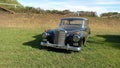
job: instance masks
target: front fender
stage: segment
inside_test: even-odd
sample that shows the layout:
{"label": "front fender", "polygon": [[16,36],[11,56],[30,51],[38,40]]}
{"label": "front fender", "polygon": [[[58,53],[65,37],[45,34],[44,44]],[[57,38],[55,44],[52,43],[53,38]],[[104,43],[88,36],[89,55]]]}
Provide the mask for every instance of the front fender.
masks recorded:
{"label": "front fender", "polygon": [[49,43],[54,43],[55,31],[56,30],[47,30],[49,31],[45,31],[50,35],[47,37],[47,41],[51,42]]}

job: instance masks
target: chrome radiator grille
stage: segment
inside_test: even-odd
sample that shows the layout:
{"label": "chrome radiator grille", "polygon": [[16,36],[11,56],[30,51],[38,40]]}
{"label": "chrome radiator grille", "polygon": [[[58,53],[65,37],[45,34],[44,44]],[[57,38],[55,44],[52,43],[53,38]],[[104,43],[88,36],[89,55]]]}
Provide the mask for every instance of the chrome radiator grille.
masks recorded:
{"label": "chrome radiator grille", "polygon": [[59,46],[65,45],[65,40],[66,34],[64,30],[59,30],[61,31],[56,31],[55,33],[55,37],[54,42],[55,44],[59,44]]}

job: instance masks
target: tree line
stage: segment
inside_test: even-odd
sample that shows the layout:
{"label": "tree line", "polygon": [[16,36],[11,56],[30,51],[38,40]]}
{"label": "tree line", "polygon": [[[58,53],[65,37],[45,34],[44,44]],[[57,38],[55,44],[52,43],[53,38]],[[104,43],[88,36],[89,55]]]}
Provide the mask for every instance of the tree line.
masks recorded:
{"label": "tree line", "polygon": [[110,12],[106,13],[102,13],[101,16],[102,17],[116,17],[114,18],[119,17],[120,17],[120,13],[116,12]]}
{"label": "tree line", "polygon": [[[7,8],[14,11],[17,13],[30,13],[43,14],[49,13],[54,14],[59,14],[64,15],[68,14],[74,16],[72,15],[77,16],[81,16],[94,17],[98,17],[97,12],[91,11],[79,11],[75,12],[65,9],[67,10],[60,10],[62,11],[58,10],[53,9],[55,10],[46,10],[39,8],[37,8],[26,6],[27,7],[19,6],[16,8],[9,8],[11,7]],[[120,13],[116,12],[109,12],[107,13],[103,13],[99,16],[102,17],[120,17]]]}
{"label": "tree line", "polygon": [[70,15],[79,16],[85,16],[96,17],[97,15],[97,13],[92,11],[80,11],[74,12],[67,9],[63,10],[54,10],[56,9],[52,10],[45,10],[40,8],[36,8],[27,6],[25,7],[20,7],[16,9],[13,9],[14,11],[22,13],[31,13],[42,14],[46,13],[57,14],[66,15],[66,14]]}

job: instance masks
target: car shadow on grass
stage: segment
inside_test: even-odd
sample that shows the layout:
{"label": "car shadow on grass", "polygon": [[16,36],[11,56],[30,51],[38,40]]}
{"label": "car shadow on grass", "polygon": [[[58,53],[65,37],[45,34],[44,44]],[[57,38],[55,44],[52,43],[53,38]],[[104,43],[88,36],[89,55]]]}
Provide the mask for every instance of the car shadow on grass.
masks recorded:
{"label": "car shadow on grass", "polygon": [[93,37],[95,36],[91,37],[89,37],[88,41],[87,39],[87,43],[94,44],[104,44],[104,41],[99,39],[98,38],[97,36]]}
{"label": "car shadow on grass", "polygon": [[[109,43],[112,44],[107,46],[111,46],[115,48],[120,49],[120,35],[96,35],[97,38],[96,38],[89,37],[91,38],[87,41],[90,43],[101,44],[101,45],[105,43]],[[99,40],[98,38],[103,38],[105,40]]]}
{"label": "car shadow on grass", "polygon": [[44,50],[55,52],[62,53],[66,53],[67,54],[71,53],[71,51],[62,49],[58,49],[50,47],[41,46],[40,43],[42,41],[42,37],[40,33],[40,35],[38,35],[32,37],[36,39],[31,41],[25,42],[24,41],[23,45],[30,46],[33,48]]}
{"label": "car shadow on grass", "polygon": [[97,37],[101,37],[105,39],[105,43],[106,42],[113,44],[114,45],[109,45],[115,48],[120,49],[120,35],[97,35]]}

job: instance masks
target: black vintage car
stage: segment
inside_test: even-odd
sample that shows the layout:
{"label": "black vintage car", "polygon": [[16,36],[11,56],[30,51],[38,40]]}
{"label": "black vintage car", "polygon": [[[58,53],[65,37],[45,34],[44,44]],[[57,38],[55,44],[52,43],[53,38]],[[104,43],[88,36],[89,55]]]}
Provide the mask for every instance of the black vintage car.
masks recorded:
{"label": "black vintage car", "polygon": [[61,19],[61,21],[58,28],[56,29],[51,29],[44,32],[42,34],[43,41],[41,43],[42,46],[46,46],[51,47],[62,49],[77,51],[80,51],[82,46],[85,45],[86,42],[91,32],[90,33],[89,22],[87,18],[71,17],[73,18],[65,18]]}

